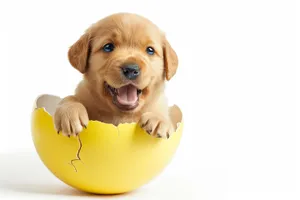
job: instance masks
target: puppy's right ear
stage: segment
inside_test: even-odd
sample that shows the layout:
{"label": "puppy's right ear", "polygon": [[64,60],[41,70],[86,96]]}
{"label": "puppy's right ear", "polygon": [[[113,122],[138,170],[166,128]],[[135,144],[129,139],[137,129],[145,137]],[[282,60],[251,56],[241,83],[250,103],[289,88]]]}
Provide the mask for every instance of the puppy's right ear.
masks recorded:
{"label": "puppy's right ear", "polygon": [[71,46],[68,52],[68,55],[69,61],[73,67],[82,73],[85,73],[87,69],[88,65],[88,60],[90,52],[90,34],[88,33],[86,33],[80,37],[79,40],[75,41],[77,42]]}

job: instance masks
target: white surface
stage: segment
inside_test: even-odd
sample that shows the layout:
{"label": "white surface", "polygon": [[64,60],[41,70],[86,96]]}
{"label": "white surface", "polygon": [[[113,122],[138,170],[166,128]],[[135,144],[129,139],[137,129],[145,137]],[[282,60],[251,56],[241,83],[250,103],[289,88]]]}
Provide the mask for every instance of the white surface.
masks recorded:
{"label": "white surface", "polygon": [[[181,199],[250,200],[283,199],[288,200],[299,199],[300,179],[300,145],[299,126],[299,104],[300,100],[299,91],[299,63],[296,65],[296,56],[300,55],[299,48],[296,55],[296,7],[294,1],[253,0],[249,1],[148,1],[57,1],[30,1],[0,1],[0,67],[1,71],[0,86],[0,118],[2,125],[0,135],[0,199],[79,199],[83,198],[112,199]],[[135,192],[122,196],[89,196],[70,189],[52,176],[41,163],[35,153],[30,134],[30,117],[33,101],[40,93],[49,93],[63,96],[72,93],[81,75],[70,66],[67,59],[67,50],[91,23],[109,14],[120,11],[135,12],[144,15],[156,23],[166,32],[170,42],[178,53],[180,65],[177,75],[168,85],[167,91],[170,99],[182,108],[185,120],[184,137],[174,160],[161,176],[154,181]],[[297,43],[299,47],[299,18]],[[296,102],[298,114],[296,119]]]}

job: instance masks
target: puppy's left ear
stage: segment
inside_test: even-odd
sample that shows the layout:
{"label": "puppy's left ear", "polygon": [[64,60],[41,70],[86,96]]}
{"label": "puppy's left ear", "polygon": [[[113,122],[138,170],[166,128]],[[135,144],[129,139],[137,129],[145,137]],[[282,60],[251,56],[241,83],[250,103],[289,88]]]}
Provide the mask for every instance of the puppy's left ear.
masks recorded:
{"label": "puppy's left ear", "polygon": [[178,58],[176,53],[169,43],[167,39],[165,37],[163,45],[164,66],[166,78],[169,81],[175,74],[177,70],[178,66]]}

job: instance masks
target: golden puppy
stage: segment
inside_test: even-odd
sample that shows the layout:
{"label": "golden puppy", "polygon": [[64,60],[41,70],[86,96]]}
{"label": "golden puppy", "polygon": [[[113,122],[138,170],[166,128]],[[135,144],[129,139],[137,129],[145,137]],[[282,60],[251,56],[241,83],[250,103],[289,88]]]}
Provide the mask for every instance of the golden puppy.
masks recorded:
{"label": "golden puppy", "polygon": [[155,137],[169,138],[174,129],[169,117],[167,101],[164,92],[164,84],[165,80],[170,80],[176,72],[178,61],[176,54],[159,28],[151,22],[143,17],[135,14],[123,13],[117,13],[109,16],[92,25],[80,38],[77,42],[70,47],[68,54],[69,60],[72,66],[83,74],[83,79],[79,84],[73,96],[65,97],[59,104],[54,115],[55,127],[57,131],[62,133],[67,136],[76,135],[82,131],[83,127],[87,126],[89,120],[96,120],[116,125],[127,122],[138,122],[142,128]]}

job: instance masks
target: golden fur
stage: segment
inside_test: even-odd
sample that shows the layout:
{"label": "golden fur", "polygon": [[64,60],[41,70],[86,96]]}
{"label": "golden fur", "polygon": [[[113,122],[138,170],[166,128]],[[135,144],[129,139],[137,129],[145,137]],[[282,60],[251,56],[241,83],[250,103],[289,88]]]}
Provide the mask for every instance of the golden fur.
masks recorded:
{"label": "golden fur", "polygon": [[[59,103],[54,116],[55,126],[57,130],[67,136],[76,135],[87,125],[89,119],[96,120],[117,125],[120,123],[131,122],[137,122],[150,134],[157,137],[169,138],[170,135],[174,130],[168,114],[167,100],[164,94],[164,84],[165,80],[170,80],[176,72],[178,61],[176,54],[163,34],[157,26],[147,19],[139,15],[127,13],[117,13],[109,16],[92,25],[79,39],[76,43],[71,46],[68,53],[69,60],[72,66],[83,74],[83,79],[79,84],[73,96],[66,97]],[[120,75],[120,66],[130,62],[140,65],[141,75],[135,80],[131,82],[142,90],[137,107],[133,110],[127,111],[121,110],[112,103],[112,97],[106,89],[104,83],[107,83],[114,88],[118,88],[129,82]],[[115,49],[113,53],[107,53],[102,51],[102,46],[109,42],[115,43]],[[146,52],[147,45],[155,48],[155,54],[150,56]]]}

